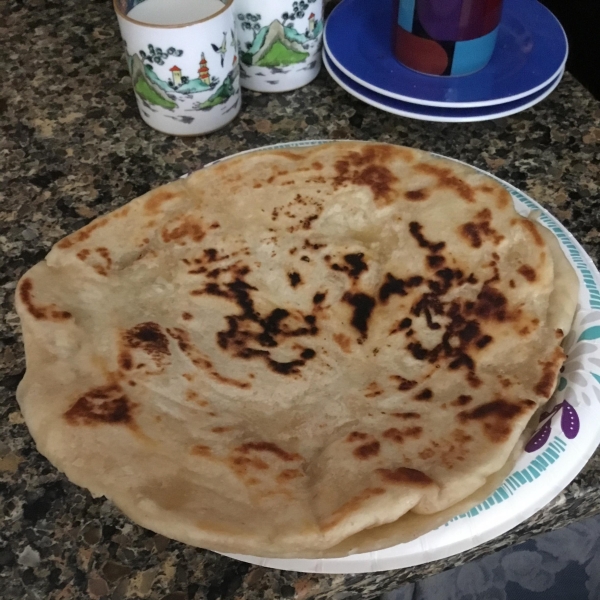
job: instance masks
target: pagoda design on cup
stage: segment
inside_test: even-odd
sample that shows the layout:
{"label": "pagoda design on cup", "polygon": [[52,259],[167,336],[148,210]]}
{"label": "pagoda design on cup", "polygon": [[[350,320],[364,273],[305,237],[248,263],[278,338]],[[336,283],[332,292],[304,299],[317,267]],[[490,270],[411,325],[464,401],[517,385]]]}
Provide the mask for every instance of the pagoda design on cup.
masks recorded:
{"label": "pagoda design on cup", "polygon": [[213,1],[215,11],[195,21],[180,24],[165,24],[147,23],[131,18],[128,12],[141,7],[151,0],[114,0],[122,36],[126,45],[127,61],[134,91],[142,119],[160,131],[176,135],[197,135],[216,130],[230,122],[239,112],[241,105],[238,50],[234,18],[234,0]]}
{"label": "pagoda design on cup", "polygon": [[501,17],[502,0],[397,0],[397,21],[394,25],[393,42],[394,55],[404,65],[416,71],[432,75],[445,76],[467,75],[476,72],[486,66],[492,56],[496,41]]}

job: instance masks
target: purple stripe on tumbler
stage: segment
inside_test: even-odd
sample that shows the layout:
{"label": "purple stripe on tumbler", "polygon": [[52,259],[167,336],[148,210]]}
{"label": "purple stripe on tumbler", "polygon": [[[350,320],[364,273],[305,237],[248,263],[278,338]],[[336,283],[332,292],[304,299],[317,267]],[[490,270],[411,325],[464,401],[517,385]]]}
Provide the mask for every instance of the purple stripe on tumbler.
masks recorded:
{"label": "purple stripe on tumbler", "polygon": [[443,41],[454,41],[458,38],[460,31],[460,19],[463,0],[416,0],[416,13],[423,28],[432,39]]}
{"label": "purple stripe on tumbler", "polygon": [[501,13],[502,0],[463,0],[460,19],[459,36],[455,40],[460,41],[469,40],[481,37],[490,33],[497,27],[500,21]]}
{"label": "purple stripe on tumbler", "polygon": [[493,31],[498,25],[500,21],[502,0],[416,0],[416,14],[422,27],[431,38],[438,41],[465,41],[481,37]]}

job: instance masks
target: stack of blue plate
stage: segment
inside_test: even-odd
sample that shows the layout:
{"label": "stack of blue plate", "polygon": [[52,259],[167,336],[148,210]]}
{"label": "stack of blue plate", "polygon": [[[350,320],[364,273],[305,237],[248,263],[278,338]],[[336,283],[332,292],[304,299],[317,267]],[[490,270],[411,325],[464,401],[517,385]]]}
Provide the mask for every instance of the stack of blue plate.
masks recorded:
{"label": "stack of blue plate", "polygon": [[392,54],[392,26],[395,21],[393,0],[345,0],[334,9],[327,22],[324,33],[324,63],[332,78],[350,94],[373,106],[394,114],[422,120],[449,122],[479,121],[507,116],[526,109],[541,101],[555,89],[563,75],[568,52],[567,40],[563,29],[552,13],[536,0],[505,0],[496,47],[490,63],[483,69],[471,75],[456,77],[439,77],[420,74],[401,65]]}

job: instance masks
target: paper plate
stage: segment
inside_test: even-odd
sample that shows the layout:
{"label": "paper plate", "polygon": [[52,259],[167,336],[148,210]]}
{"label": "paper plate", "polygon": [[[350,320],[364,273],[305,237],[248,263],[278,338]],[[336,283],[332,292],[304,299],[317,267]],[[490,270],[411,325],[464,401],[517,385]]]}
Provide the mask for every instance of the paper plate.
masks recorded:
{"label": "paper plate", "polygon": [[362,86],[348,77],[333,64],[325,49],[322,58],[327,71],[337,84],[351,95],[374,107],[399,116],[421,120],[440,122],[474,122],[502,118],[525,110],[542,101],[558,86],[564,74],[564,70],[546,86],[534,93],[521,99],[491,106],[464,108],[455,108],[420,105],[385,96]]}
{"label": "paper plate", "polygon": [[[553,232],[579,276],[580,286],[578,306],[573,329],[565,339],[564,347],[568,355],[557,390],[550,401],[537,429],[511,473],[497,490],[483,502],[469,511],[454,518],[444,525],[412,541],[383,550],[334,559],[274,559],[235,554],[225,555],[245,562],[278,569],[304,572],[341,574],[362,573],[404,568],[444,558],[465,551],[504,533],[530,517],[557,496],[577,475],[595,451],[600,441],[600,276],[592,261],[572,235],[547,211],[531,198],[511,185],[478,168],[508,189],[519,214],[526,215],[531,211],[539,211],[538,221]],[[320,140],[279,144],[240,153],[236,156],[259,150],[312,146],[330,141]]]}

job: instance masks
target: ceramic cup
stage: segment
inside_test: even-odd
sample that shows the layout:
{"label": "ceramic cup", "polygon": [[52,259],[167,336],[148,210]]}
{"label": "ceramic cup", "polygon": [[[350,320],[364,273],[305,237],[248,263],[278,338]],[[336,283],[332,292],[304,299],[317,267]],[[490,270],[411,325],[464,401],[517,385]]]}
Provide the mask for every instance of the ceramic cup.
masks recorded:
{"label": "ceramic cup", "polygon": [[241,86],[250,90],[262,92],[284,92],[301,87],[311,82],[317,75],[321,67],[321,56],[323,25],[323,0],[235,0],[235,21],[239,43]]}
{"label": "ceramic cup", "polygon": [[141,117],[150,126],[167,134],[182,136],[205,134],[223,127],[235,118],[241,107],[241,94],[239,82],[239,65],[234,20],[234,0],[113,0],[121,33],[126,46],[127,60]]}
{"label": "ceramic cup", "polygon": [[445,76],[467,75],[475,72],[486,66],[492,56],[496,41],[501,16],[502,0],[396,0],[395,4],[397,20],[394,24],[393,41],[393,53],[403,65],[416,71],[432,75]]}

